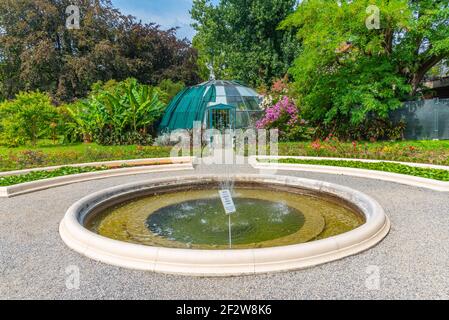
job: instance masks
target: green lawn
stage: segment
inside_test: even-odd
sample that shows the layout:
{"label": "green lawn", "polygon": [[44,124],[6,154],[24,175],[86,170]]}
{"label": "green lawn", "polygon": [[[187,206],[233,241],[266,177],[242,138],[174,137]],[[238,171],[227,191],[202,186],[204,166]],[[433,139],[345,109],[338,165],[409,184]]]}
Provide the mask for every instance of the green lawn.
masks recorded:
{"label": "green lawn", "polygon": [[9,186],[28,182],[46,179],[58,177],[62,176],[78,174],[91,172],[102,171],[111,169],[107,167],[64,167],[51,171],[36,171],[28,173],[28,174],[0,177],[0,187]]}
{"label": "green lawn", "polygon": [[[327,141],[279,143],[279,155],[292,156],[312,156],[369,159],[388,160],[449,165],[449,141],[416,141],[394,142],[369,142],[343,143],[332,140]],[[6,171],[57,165],[64,165],[113,160],[125,160],[143,158],[150,158],[169,157],[171,148],[166,147],[114,146],[101,146],[94,144],[52,145],[47,142],[43,142],[35,148],[30,147],[10,148],[0,147],[0,171]]]}
{"label": "green lawn", "polygon": [[365,169],[379,171],[383,171],[408,175],[443,181],[449,181],[449,171],[446,170],[416,167],[395,163],[383,162],[371,163],[355,161],[337,160],[311,160],[287,158],[288,159],[270,160],[258,160],[264,162],[287,164],[294,164],[317,165],[326,166],[345,167],[361,169]]}
{"label": "green lawn", "polygon": [[117,146],[101,146],[94,144],[77,144],[73,145],[60,145],[56,146],[50,145],[40,145],[35,148],[28,147],[10,148],[0,147],[0,171],[20,170],[20,169],[72,164],[93,162],[115,160],[126,160],[144,158],[156,158],[169,157],[171,148],[163,147]]}

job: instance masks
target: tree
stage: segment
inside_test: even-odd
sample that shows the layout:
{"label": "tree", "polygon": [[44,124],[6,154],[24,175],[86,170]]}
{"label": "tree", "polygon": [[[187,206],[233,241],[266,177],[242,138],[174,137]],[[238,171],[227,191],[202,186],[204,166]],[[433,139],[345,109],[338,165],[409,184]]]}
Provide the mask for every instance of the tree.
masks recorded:
{"label": "tree", "polygon": [[[294,77],[295,87],[301,97],[301,103],[305,108],[307,117],[321,127],[324,134],[331,132],[351,137],[370,138],[369,129],[382,122],[387,126],[389,112],[401,107],[403,99],[415,97],[419,92],[423,77],[433,67],[449,56],[449,6],[447,1],[367,0],[341,1],[317,0],[308,0],[299,5],[298,9],[281,24],[283,28],[297,28],[298,41],[302,41],[303,47],[290,71]],[[368,28],[366,23],[376,11],[369,5],[376,5],[379,10],[380,28]]]}
{"label": "tree", "polygon": [[[125,16],[113,7],[110,0],[2,0],[0,4],[0,99],[12,98],[18,91],[40,90],[50,92],[56,100],[69,102],[78,98],[85,97],[93,83],[112,79],[123,80],[129,77],[133,77],[144,83],[154,85],[166,78],[191,84],[198,82],[196,62],[197,53],[188,41],[177,39],[175,29],[164,31],[154,24],[143,24],[131,16]],[[66,28],[66,8],[70,5],[80,6],[80,30],[71,30]]]}
{"label": "tree", "polygon": [[174,82],[169,79],[164,79],[166,80],[161,81],[158,86],[165,94],[166,92],[166,96],[165,98],[161,98],[163,102],[167,104],[181,91],[185,88],[185,84],[182,82]]}
{"label": "tree", "polygon": [[294,40],[294,32],[289,30],[277,30],[278,25],[281,21],[293,12],[296,0],[222,0],[215,6],[208,0],[194,0],[191,15],[194,21],[193,27],[198,32],[193,41],[194,46],[199,52],[199,61],[202,78],[208,77],[208,65],[212,68],[217,78],[233,78],[255,86],[263,84],[269,87],[274,79],[284,76],[294,58],[299,46]]}
{"label": "tree", "polygon": [[51,132],[52,123],[57,123],[57,113],[56,108],[52,105],[50,97],[46,94],[38,92],[33,92],[29,93],[19,93],[14,100],[4,102],[0,106],[0,140],[2,144],[9,146],[16,146],[25,144],[27,142],[31,142],[34,147],[39,138],[48,137]]}

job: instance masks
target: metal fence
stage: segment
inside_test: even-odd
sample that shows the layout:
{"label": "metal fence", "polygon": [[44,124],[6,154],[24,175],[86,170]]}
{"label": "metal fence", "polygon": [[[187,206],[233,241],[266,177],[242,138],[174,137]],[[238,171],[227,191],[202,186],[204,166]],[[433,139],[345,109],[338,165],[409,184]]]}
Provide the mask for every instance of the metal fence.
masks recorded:
{"label": "metal fence", "polygon": [[449,139],[449,99],[431,99],[433,100],[412,101],[406,102],[404,107],[396,111],[392,114],[392,118],[397,121],[402,120],[406,122],[405,138],[412,140],[432,140],[436,139],[441,140],[445,140]]}

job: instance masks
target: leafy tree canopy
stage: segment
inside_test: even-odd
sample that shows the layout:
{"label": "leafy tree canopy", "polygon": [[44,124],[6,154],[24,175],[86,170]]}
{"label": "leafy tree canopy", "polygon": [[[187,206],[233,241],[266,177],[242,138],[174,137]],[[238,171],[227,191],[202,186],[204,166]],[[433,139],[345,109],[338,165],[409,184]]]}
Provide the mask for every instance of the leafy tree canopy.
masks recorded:
{"label": "leafy tree canopy", "polygon": [[[348,1],[308,0],[301,3],[294,14],[290,15],[282,24],[283,29],[297,28],[298,41],[302,41],[303,47],[290,71],[294,75],[295,86],[307,111],[308,118],[323,127],[327,133],[339,130],[350,135],[351,128],[360,130],[372,120],[386,119],[390,111],[401,107],[401,100],[416,96],[419,92],[423,77],[434,67],[449,57],[449,1],[422,0],[418,1],[398,0],[358,0]],[[366,21],[369,25],[375,11],[368,8],[374,4],[379,10],[380,24],[378,28],[367,28]]]}
{"label": "leafy tree canopy", "polygon": [[269,86],[274,78],[282,77],[286,73],[298,50],[298,44],[294,37],[294,32],[289,30],[277,30],[279,23],[294,11],[296,0],[222,0],[215,6],[208,0],[194,0],[191,12],[197,34],[192,42],[199,52],[199,63],[202,77],[206,80],[209,76],[208,65],[212,66],[216,77],[220,78],[240,80],[254,86],[261,85]]}
{"label": "leafy tree canopy", "polygon": [[[176,39],[175,29],[164,31],[154,24],[143,24],[131,16],[125,16],[113,7],[110,0],[1,0],[0,5],[0,99],[11,98],[19,91],[37,90],[48,91],[59,101],[68,101],[85,96],[94,82],[112,79],[123,80],[129,77],[133,77],[144,83],[155,85],[166,78],[191,84],[198,82],[196,62],[196,52],[187,40]],[[81,9],[80,29],[70,30],[66,28],[66,8],[70,5],[77,5]]]}

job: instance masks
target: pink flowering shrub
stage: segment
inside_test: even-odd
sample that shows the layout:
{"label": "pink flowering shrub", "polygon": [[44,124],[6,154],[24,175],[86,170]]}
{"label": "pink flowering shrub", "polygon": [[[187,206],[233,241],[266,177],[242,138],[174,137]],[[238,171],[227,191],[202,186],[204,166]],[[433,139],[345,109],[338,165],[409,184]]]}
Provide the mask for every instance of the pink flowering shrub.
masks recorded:
{"label": "pink flowering shrub", "polygon": [[256,125],[258,129],[279,129],[279,136],[281,141],[296,141],[310,139],[311,131],[307,126],[306,121],[301,118],[299,109],[296,105],[293,100],[286,96],[282,96],[278,102],[271,106],[265,108],[265,115]]}

